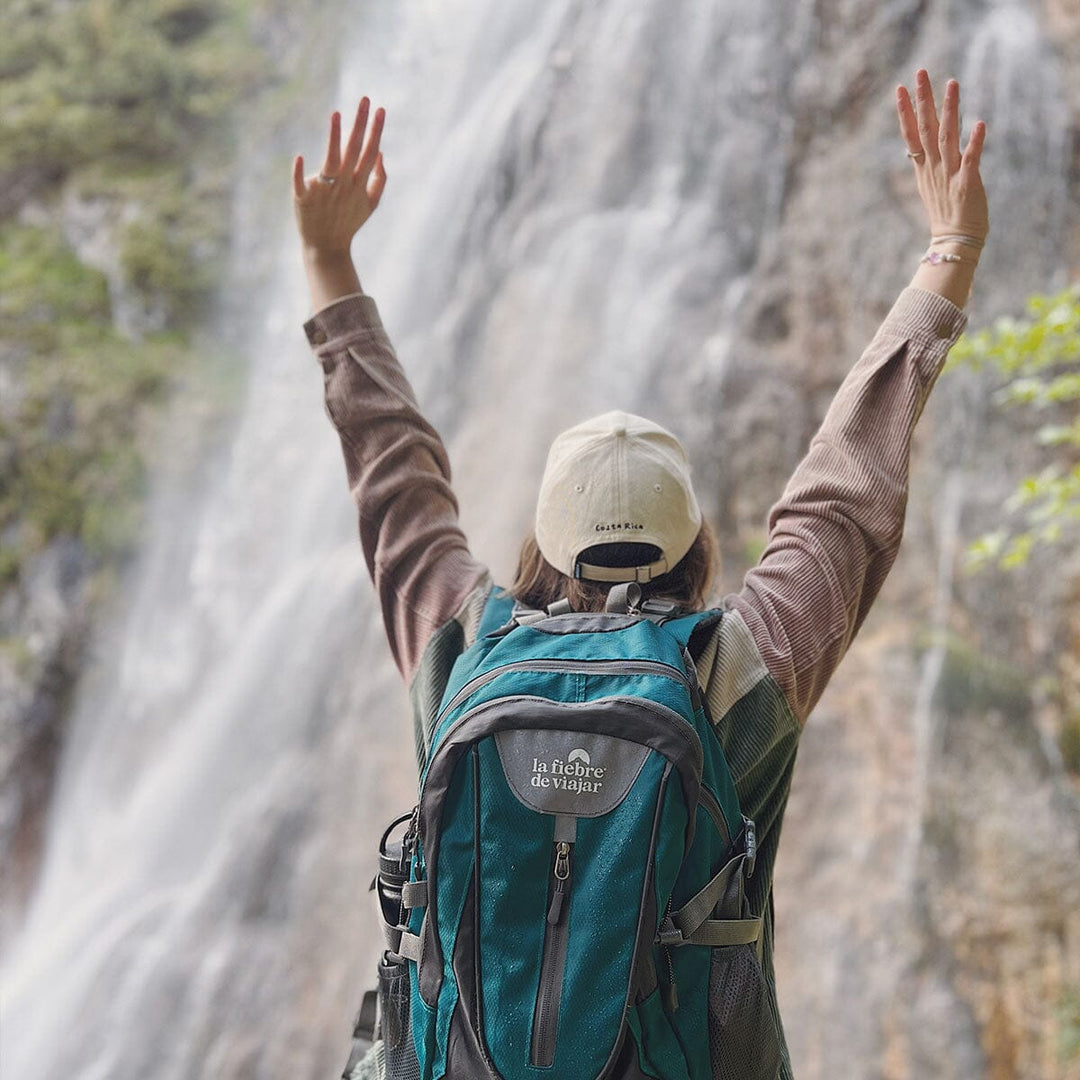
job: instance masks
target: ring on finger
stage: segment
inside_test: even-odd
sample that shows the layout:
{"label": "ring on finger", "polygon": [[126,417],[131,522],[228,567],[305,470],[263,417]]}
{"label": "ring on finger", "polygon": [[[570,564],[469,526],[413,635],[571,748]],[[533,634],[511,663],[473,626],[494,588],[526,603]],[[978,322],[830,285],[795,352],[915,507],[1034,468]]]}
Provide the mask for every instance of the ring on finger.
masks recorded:
{"label": "ring on finger", "polygon": [[906,153],[908,157],[914,160],[917,160],[925,156],[925,152],[926,151],[922,150],[915,152],[908,150]]}
{"label": "ring on finger", "polygon": [[318,177],[320,181],[331,185],[337,182],[338,177],[334,176],[329,176],[321,172],[320,172]]}

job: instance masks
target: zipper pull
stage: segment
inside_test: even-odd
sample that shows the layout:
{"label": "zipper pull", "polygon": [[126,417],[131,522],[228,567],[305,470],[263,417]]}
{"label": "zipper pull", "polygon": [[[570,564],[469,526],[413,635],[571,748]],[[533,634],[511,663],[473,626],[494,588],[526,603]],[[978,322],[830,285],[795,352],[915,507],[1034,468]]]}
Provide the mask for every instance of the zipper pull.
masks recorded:
{"label": "zipper pull", "polygon": [[[672,950],[671,946],[662,946],[661,951],[664,958],[667,977],[667,982],[663,989],[663,995],[664,1003],[669,1014],[678,1010],[679,1002],[673,963]],[[669,919],[673,903],[673,897],[669,895],[661,925]]]}
{"label": "zipper pull", "polygon": [[571,846],[568,842],[560,841],[556,846],[556,851],[553,872],[555,877],[551,903],[547,916],[547,922],[551,925],[557,925],[561,919],[565,898],[569,887],[570,867],[569,855]]}
{"label": "zipper pull", "polygon": [[666,1008],[669,1013],[673,1013],[679,1009],[679,1002],[676,983],[674,977],[673,968],[671,967],[670,950],[665,950],[668,954],[667,959],[669,970],[669,980],[664,988],[664,996]]}

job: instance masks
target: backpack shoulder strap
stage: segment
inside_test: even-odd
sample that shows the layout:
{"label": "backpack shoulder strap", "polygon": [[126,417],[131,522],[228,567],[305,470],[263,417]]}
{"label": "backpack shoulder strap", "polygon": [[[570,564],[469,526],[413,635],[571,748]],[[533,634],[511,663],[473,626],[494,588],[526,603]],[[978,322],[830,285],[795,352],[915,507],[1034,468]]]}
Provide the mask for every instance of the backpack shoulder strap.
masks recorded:
{"label": "backpack shoulder strap", "polygon": [[511,622],[514,613],[515,603],[514,598],[505,590],[497,587],[492,589],[482,613],[477,632],[477,638],[479,639]]}
{"label": "backpack shoulder strap", "polygon": [[720,609],[711,609],[704,611],[681,615],[665,620],[661,624],[664,630],[671,633],[696,663],[723,617],[725,613]]}

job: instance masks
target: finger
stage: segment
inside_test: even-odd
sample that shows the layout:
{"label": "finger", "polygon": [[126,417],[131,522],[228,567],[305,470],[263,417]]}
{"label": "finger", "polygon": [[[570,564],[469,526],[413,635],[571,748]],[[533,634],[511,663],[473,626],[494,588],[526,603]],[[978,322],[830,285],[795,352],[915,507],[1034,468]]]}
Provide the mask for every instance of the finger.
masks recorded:
{"label": "finger", "polygon": [[[920,155],[923,149],[920,139],[915,111],[906,87],[902,86],[897,86],[896,101],[901,135],[910,155]],[[923,158],[919,156],[912,159],[917,165]]]}
{"label": "finger", "polygon": [[368,137],[356,169],[356,176],[362,183],[366,183],[380,151],[379,145],[385,120],[385,110],[381,108],[376,110]]}
{"label": "finger", "polygon": [[377,207],[385,187],[387,176],[385,169],[382,152],[377,157],[367,188],[367,193],[372,209]]}
{"label": "finger", "polygon": [[341,171],[346,174],[352,173],[355,168],[363,141],[364,133],[367,123],[370,101],[365,95],[360,101],[352,129],[346,146],[341,164]]}
{"label": "finger", "polygon": [[340,170],[340,113],[336,111],[331,115],[331,124],[326,153],[321,171],[324,175],[332,177],[337,175]]}
{"label": "finger", "polygon": [[920,69],[916,75],[916,107],[920,140],[927,157],[927,162],[933,163],[939,161],[938,138],[938,120],[930,81],[926,69]]}
{"label": "finger", "polygon": [[947,84],[942,109],[942,114],[938,137],[940,157],[949,173],[955,173],[960,167],[961,157],[959,142],[958,111],[959,105],[959,83],[955,80],[950,80]]}
{"label": "finger", "polygon": [[293,191],[296,198],[302,198],[306,193],[306,187],[304,179],[303,164],[303,160],[301,156],[296,156],[294,160],[293,173],[292,177],[293,181]]}
{"label": "finger", "polygon": [[986,127],[985,123],[980,120],[973,127],[962,159],[961,166],[962,179],[967,183],[978,174],[982,150],[985,139]]}

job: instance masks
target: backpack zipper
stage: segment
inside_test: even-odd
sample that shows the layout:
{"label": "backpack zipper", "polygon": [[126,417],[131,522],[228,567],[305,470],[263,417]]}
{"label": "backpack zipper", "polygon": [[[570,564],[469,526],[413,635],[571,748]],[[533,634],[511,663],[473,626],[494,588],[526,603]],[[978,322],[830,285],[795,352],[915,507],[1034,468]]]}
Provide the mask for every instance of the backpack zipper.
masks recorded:
{"label": "backpack zipper", "polygon": [[[462,687],[440,713],[440,719],[450,713],[475,691],[508,671],[562,672],[566,671],[604,675],[651,674],[673,679],[685,687],[692,697],[701,692],[684,672],[660,661],[640,660],[579,660],[540,659],[514,662],[496,667],[473,678]],[[730,844],[732,839],[725,817],[718,801],[710,790],[701,786],[700,798],[726,844]]]}
{"label": "backpack zipper", "polygon": [[[685,687],[693,698],[702,693],[684,672],[660,661],[640,660],[570,660],[548,659],[518,661],[496,667],[473,678],[462,687],[444,709],[440,710],[440,720],[451,712],[476,690],[490,682],[500,675],[510,671],[562,672],[566,671],[605,675],[650,674],[673,679]],[[711,791],[702,785],[699,798],[726,843],[732,843],[731,833],[719,803]]]}
{"label": "backpack zipper", "polygon": [[[672,1013],[678,1010],[678,997],[673,964],[672,950],[670,946],[660,946],[664,957],[666,971],[668,979],[667,985],[664,989],[664,1001],[668,1012]],[[673,904],[673,897],[669,895],[662,921],[667,919],[670,915]]]}
{"label": "backpack zipper", "polygon": [[566,841],[557,841],[554,846],[554,858],[551,880],[551,901],[548,908],[539,982],[534,1018],[530,1063],[539,1067],[549,1067],[553,1062],[568,941],[568,903],[571,881],[571,856],[573,845]]}
{"label": "backpack zipper", "polygon": [[682,684],[692,695],[694,688],[685,673],[663,662],[644,660],[576,660],[539,659],[518,661],[499,666],[474,677],[462,687],[444,709],[440,710],[440,719],[451,712],[476,690],[501,675],[510,671],[567,672],[578,672],[587,674],[616,675],[652,674],[673,679]]}

